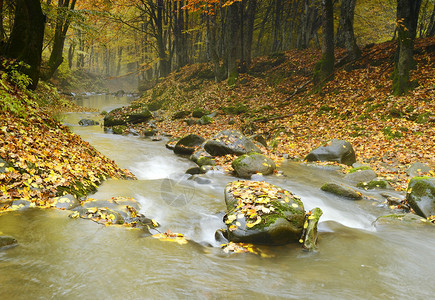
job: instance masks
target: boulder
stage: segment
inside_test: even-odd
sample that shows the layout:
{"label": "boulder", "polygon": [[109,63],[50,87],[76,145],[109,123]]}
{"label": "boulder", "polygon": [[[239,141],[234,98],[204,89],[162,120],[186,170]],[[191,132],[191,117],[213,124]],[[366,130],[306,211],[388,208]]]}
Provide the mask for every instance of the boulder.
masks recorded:
{"label": "boulder", "polygon": [[212,139],[206,141],[204,145],[204,149],[210,154],[214,156],[223,156],[228,154],[232,154],[241,155],[251,152],[255,152],[260,153],[260,149],[250,140],[240,132],[235,130],[224,130],[215,135]]}
{"label": "boulder", "polygon": [[194,134],[190,134],[182,138],[175,144],[174,151],[175,154],[179,154],[190,155],[194,153],[197,147],[201,146],[205,139],[198,135]]}
{"label": "boulder", "polygon": [[412,213],[400,213],[398,214],[392,214],[378,217],[375,221],[374,224],[375,226],[382,225],[431,225],[433,226],[434,224],[422,218],[422,217]]}
{"label": "boulder", "polygon": [[337,162],[342,164],[351,165],[356,162],[355,152],[354,152],[353,148],[349,142],[342,140],[333,139],[325,144],[313,150],[303,159],[309,162],[312,161],[324,161]]}
{"label": "boulder", "polygon": [[202,109],[195,109],[192,113],[192,117],[196,118],[200,118],[204,116],[205,115],[209,114],[209,111],[206,111]]}
{"label": "boulder", "polygon": [[368,169],[364,170],[359,170],[355,172],[349,173],[345,175],[344,179],[351,182],[356,183],[368,182],[376,178],[377,178],[377,174],[372,170],[371,169]]}
{"label": "boulder", "polygon": [[305,219],[305,213],[303,204],[299,198],[290,192],[269,183],[257,181],[235,181],[229,183],[225,189],[225,198],[227,213],[224,218],[227,227],[228,239],[234,242],[265,244],[285,244],[291,242],[297,242],[301,237]]}
{"label": "boulder", "polygon": [[250,139],[259,143],[263,146],[265,147],[269,146],[267,144],[267,140],[265,138],[262,134],[256,134],[251,136],[250,135]]}
{"label": "boulder", "polygon": [[261,173],[264,175],[272,174],[276,167],[276,166],[273,160],[262,154],[254,152],[250,152],[252,153],[245,154],[239,157],[232,162],[232,166],[236,173],[238,177],[246,178],[250,178],[252,174]]}
{"label": "boulder", "polygon": [[349,187],[345,186],[341,184],[331,183],[325,183],[325,184],[321,186],[321,190],[346,198],[353,200],[358,200],[362,199],[362,194]]}
{"label": "boulder", "polygon": [[314,208],[314,209],[310,211],[309,215],[304,224],[305,233],[303,239],[303,247],[307,250],[311,251],[316,249],[317,239],[317,228],[318,222],[320,218],[323,213],[321,209],[319,208]]}
{"label": "boulder", "polygon": [[373,180],[366,182],[361,182],[357,184],[357,187],[365,189],[365,190],[378,188],[385,189],[389,187],[389,185],[387,181],[381,179],[379,180]]}
{"label": "boulder", "polygon": [[410,180],[408,186],[406,200],[411,207],[415,212],[417,214],[423,217],[427,218],[431,216],[435,215],[435,177],[415,177]]}
{"label": "boulder", "polygon": [[184,118],[191,114],[191,112],[190,111],[186,111],[182,110],[184,111],[179,111],[174,114],[173,114],[172,118],[173,120],[180,119]]}
{"label": "boulder", "polygon": [[419,176],[421,176],[421,174],[426,174],[430,172],[431,170],[431,169],[428,165],[418,162],[414,162],[416,163],[411,164],[406,171],[407,174],[412,177]]}
{"label": "boulder", "polygon": [[13,246],[17,244],[17,240],[15,238],[8,236],[0,236],[0,248],[4,247],[8,247]]}
{"label": "boulder", "polygon": [[198,122],[200,126],[201,125],[207,125],[213,122],[213,118],[207,115],[205,115],[201,117]]}
{"label": "boulder", "polygon": [[99,122],[89,119],[81,119],[78,123],[79,125],[84,126],[92,126],[99,125]]}
{"label": "boulder", "polygon": [[148,108],[145,104],[140,103],[126,107],[118,108],[113,110],[107,114],[104,118],[104,126],[108,127],[110,126],[121,125],[142,123],[148,121],[152,116],[152,115]]}

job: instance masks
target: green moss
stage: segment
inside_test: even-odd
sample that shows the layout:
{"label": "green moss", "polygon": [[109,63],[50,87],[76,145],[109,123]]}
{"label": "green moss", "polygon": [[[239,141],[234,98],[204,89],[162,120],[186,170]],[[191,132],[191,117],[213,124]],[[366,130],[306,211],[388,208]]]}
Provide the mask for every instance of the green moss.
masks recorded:
{"label": "green moss", "polygon": [[362,166],[360,167],[352,168],[347,172],[350,173],[354,173],[360,171],[367,170],[371,170],[371,167],[369,166]]}
{"label": "green moss", "polygon": [[112,130],[114,134],[123,134],[127,128],[127,126],[123,125],[117,125],[112,127]]}
{"label": "green moss", "polygon": [[432,177],[424,176],[422,177],[416,177],[412,178],[409,184],[410,187],[412,187],[412,193],[417,199],[425,196],[429,194],[435,195],[435,187],[434,187],[428,182],[425,181],[429,179],[433,179]]}
{"label": "green moss", "polygon": [[387,188],[388,184],[385,180],[372,180],[369,182],[362,182],[357,184],[357,187],[366,189],[383,188]]}

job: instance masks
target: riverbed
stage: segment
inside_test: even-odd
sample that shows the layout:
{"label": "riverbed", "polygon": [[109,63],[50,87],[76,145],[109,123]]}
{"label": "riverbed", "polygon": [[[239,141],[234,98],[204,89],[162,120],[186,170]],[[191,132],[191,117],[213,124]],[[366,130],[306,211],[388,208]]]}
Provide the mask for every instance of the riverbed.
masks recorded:
{"label": "riverbed", "polygon": [[[32,209],[25,211],[4,213],[0,218],[0,227],[3,233],[14,237],[20,242],[17,247],[0,251],[0,299],[176,299],[278,299],[285,298],[310,299],[422,299],[434,294],[433,277],[435,273],[435,231],[432,225],[374,225],[375,218],[392,212],[375,193],[372,200],[352,201],[339,198],[321,191],[320,187],[325,181],[340,180],[339,172],[285,161],[280,168],[286,176],[265,176],[265,180],[293,192],[301,198],[307,211],[319,206],[324,212],[319,224],[318,252],[305,252],[298,243],[275,247],[261,247],[270,257],[247,254],[225,254],[215,239],[215,230],[224,227],[221,214],[225,209],[223,190],[226,184],[237,178],[218,172],[210,172],[195,179],[184,174],[185,170],[195,165],[186,158],[175,155],[164,147],[166,141],[153,141],[144,137],[115,135],[105,132],[101,126],[80,127],[77,122],[82,118],[99,119],[99,113],[68,113],[62,119],[72,130],[122,167],[134,173],[139,180],[107,180],[91,198],[106,199],[115,196],[133,197],[141,203],[141,213],[161,223],[160,231],[182,232],[191,242],[185,245],[160,241],[148,236],[144,231],[119,227],[105,227],[90,221],[79,219],[69,219],[66,211]],[[132,98],[107,95],[93,95],[79,100],[82,105],[107,111],[130,102]]]}

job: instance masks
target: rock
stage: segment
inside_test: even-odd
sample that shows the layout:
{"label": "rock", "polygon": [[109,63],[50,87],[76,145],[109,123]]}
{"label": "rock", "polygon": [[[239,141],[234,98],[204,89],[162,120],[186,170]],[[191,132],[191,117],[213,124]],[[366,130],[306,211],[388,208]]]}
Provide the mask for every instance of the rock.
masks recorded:
{"label": "rock", "polygon": [[197,176],[194,176],[194,178],[192,180],[197,183],[203,185],[207,184],[211,184],[212,181],[209,179]]}
{"label": "rock", "polygon": [[265,138],[262,134],[256,134],[251,136],[250,135],[250,139],[259,143],[263,146],[265,147],[269,146],[267,144],[267,140]]}
{"label": "rock", "polygon": [[420,225],[424,224],[431,225],[433,226],[434,224],[422,218],[422,217],[412,213],[406,213],[402,214],[394,214],[382,216],[377,218],[374,223],[376,225],[393,225],[402,224],[406,225],[407,224],[411,225],[413,224]]}
{"label": "rock", "polygon": [[344,176],[344,179],[351,182],[356,183],[368,182],[376,178],[377,178],[377,174],[372,170],[371,169],[369,170],[360,170],[355,172],[349,173]]}
{"label": "rock", "polygon": [[276,167],[274,161],[264,155],[259,153],[251,152],[252,153],[245,154],[236,159],[232,162],[232,166],[236,173],[238,177],[246,178],[250,178],[252,174],[261,173],[264,175],[272,174]]}
{"label": "rock", "polygon": [[214,158],[211,155],[202,148],[199,148],[191,155],[189,159],[194,162],[197,163],[200,158],[203,157]]}
{"label": "rock", "polygon": [[193,175],[202,174],[202,172],[200,168],[198,167],[191,167],[193,168],[189,168],[188,171],[187,169],[185,173],[188,174]]}
{"label": "rock", "polygon": [[175,146],[179,139],[175,139],[173,138],[169,140],[165,145],[166,148],[170,150],[174,150],[175,148]]}
{"label": "rock", "polygon": [[152,117],[151,113],[148,109],[146,105],[140,103],[138,104],[132,105],[128,107],[124,107],[115,109],[108,113],[104,118],[104,126],[107,127],[118,125],[134,124],[146,122],[148,120]]}
{"label": "rock", "polygon": [[355,153],[350,143],[346,141],[333,139],[325,144],[313,150],[306,156],[304,160],[309,161],[325,161],[336,162],[350,166],[357,161],[356,160]]}
{"label": "rock", "polygon": [[139,213],[140,207],[139,203],[134,198],[120,197],[115,197],[107,200],[101,200],[89,199],[83,202],[82,205],[73,209],[74,212],[69,216],[72,218],[79,218],[90,219],[98,223],[107,225],[110,224],[123,224],[132,227],[141,227],[148,229],[159,226],[156,222]]}
{"label": "rock", "polygon": [[203,165],[200,167],[201,173],[201,174],[205,174],[210,171],[213,170],[213,166],[211,165]]}
{"label": "rock", "polygon": [[225,155],[230,154],[242,155],[250,152],[254,152],[261,153],[260,149],[250,140],[239,131],[231,130],[225,130],[220,132],[211,139],[206,141],[204,145],[204,149],[210,154],[214,156],[221,156]]}
{"label": "rock", "polygon": [[6,161],[1,158],[0,159],[0,174],[3,173],[7,172],[6,171],[6,169],[9,165]]}
{"label": "rock", "polygon": [[311,251],[316,249],[317,239],[317,228],[318,222],[323,213],[321,209],[319,208],[314,208],[311,212],[304,224],[305,232],[305,234],[303,240],[303,245],[304,249]]}
{"label": "rock", "polygon": [[201,156],[196,162],[199,167],[207,165],[214,166],[215,164],[215,160],[213,158],[206,156]]}
{"label": "rock", "polygon": [[99,125],[99,122],[89,119],[81,119],[78,123],[79,125],[84,126],[92,126]]}
{"label": "rock", "polygon": [[197,124],[197,120],[191,119],[186,119],[185,121],[188,126],[191,126]]}
{"label": "rock", "polygon": [[10,236],[0,236],[0,248],[6,247],[10,247],[16,245],[18,243],[16,239]]}
{"label": "rock", "polygon": [[152,141],[161,141],[162,139],[163,138],[159,135],[156,135],[152,137],[151,140]]}
{"label": "rock", "polygon": [[201,146],[205,139],[198,135],[194,134],[190,134],[180,139],[176,144],[174,148],[174,153],[176,154],[180,154],[189,155],[193,154],[197,147]]}
{"label": "rock", "polygon": [[425,218],[435,215],[435,177],[415,177],[410,180],[408,186],[406,200],[413,210],[419,215]]}
{"label": "rock", "polygon": [[347,187],[341,184],[331,183],[325,183],[325,184],[321,186],[321,190],[343,197],[354,200],[358,200],[362,199],[362,194],[349,187]]}
{"label": "rock", "polygon": [[228,228],[228,240],[235,242],[266,244],[285,244],[291,242],[297,242],[301,237],[302,232],[305,219],[305,213],[303,204],[298,197],[289,192],[274,185],[265,182],[251,181],[235,181],[229,183],[225,189],[225,198],[227,213],[224,220]]}
{"label": "rock", "polygon": [[407,170],[405,171],[410,177],[421,176],[422,174],[426,174],[431,171],[431,168],[428,166],[424,164],[419,162],[414,162],[416,163],[411,164]]}
{"label": "rock", "polygon": [[134,136],[138,136],[140,135],[138,131],[137,130],[132,128],[128,128],[128,133],[134,135]]}
{"label": "rock", "polygon": [[372,180],[368,182],[361,182],[357,184],[357,187],[365,189],[365,190],[379,188],[385,189],[390,186],[389,185],[387,181],[383,180]]}
{"label": "rock", "polygon": [[192,113],[192,117],[196,118],[200,118],[203,117],[203,116],[208,114],[209,112],[202,109],[195,109]]}
{"label": "rock", "polygon": [[146,129],[143,133],[144,136],[149,137],[154,136],[159,132],[155,129],[148,128],[150,129]]}
{"label": "rock", "polygon": [[186,111],[182,110],[184,111],[179,111],[175,113],[172,117],[173,120],[180,119],[184,118],[191,114],[191,112],[190,111]]}
{"label": "rock", "polygon": [[199,124],[202,125],[207,125],[213,122],[213,118],[207,115],[202,116],[199,120]]}
{"label": "rock", "polygon": [[120,97],[125,95],[125,91],[123,90],[119,90],[113,94],[115,95],[113,96]]}
{"label": "rock", "polygon": [[117,134],[120,135],[124,134],[127,130],[128,129],[127,126],[123,125],[116,125],[112,127],[112,130],[113,134]]}
{"label": "rock", "polygon": [[69,210],[74,208],[80,205],[80,202],[76,199],[74,195],[69,194],[59,197],[51,198],[50,200],[50,204],[55,207],[59,209],[65,210]]}

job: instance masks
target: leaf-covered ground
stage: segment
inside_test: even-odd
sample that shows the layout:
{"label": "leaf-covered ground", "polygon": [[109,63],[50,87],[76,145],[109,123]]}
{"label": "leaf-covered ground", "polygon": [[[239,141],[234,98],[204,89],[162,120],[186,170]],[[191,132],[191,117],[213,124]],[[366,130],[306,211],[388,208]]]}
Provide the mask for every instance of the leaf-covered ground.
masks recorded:
{"label": "leaf-covered ground", "polygon": [[56,90],[44,84],[34,93],[18,87],[16,83],[10,81],[5,70],[0,70],[1,77],[0,100],[0,211],[10,206],[11,201],[20,199],[29,200],[39,206],[46,206],[53,197],[68,194],[72,194],[79,198],[96,189],[99,184],[107,178],[135,178],[129,171],[118,168],[114,162],[101,154],[92,146],[52,117],[53,111],[74,110],[82,109],[60,98]]}
{"label": "leaf-covered ground", "polygon": [[[362,58],[355,63],[337,67],[333,80],[327,82],[320,92],[314,93],[310,80],[314,64],[319,60],[320,52],[313,50],[294,50],[283,53],[255,59],[249,73],[241,74],[235,86],[229,86],[226,82],[214,83],[210,65],[201,64],[189,66],[172,73],[144,96],[140,101],[153,104],[160,103],[171,114],[181,110],[192,111],[199,108],[219,112],[211,124],[187,126],[185,119],[172,120],[169,116],[156,125],[165,132],[180,137],[189,133],[196,133],[208,138],[222,129],[238,129],[247,134],[261,133],[268,138],[270,154],[278,157],[288,153],[289,157],[302,159],[312,149],[333,138],[347,140],[354,146],[358,161],[368,163],[381,176],[389,180],[396,189],[405,189],[409,179],[405,172],[410,163],[420,161],[435,169],[435,129],[435,38],[416,40],[416,55],[417,69],[411,72],[416,88],[406,96],[396,97],[391,95],[391,78],[396,44],[392,42],[364,47]],[[344,54],[340,49],[336,54],[338,61]]]}

